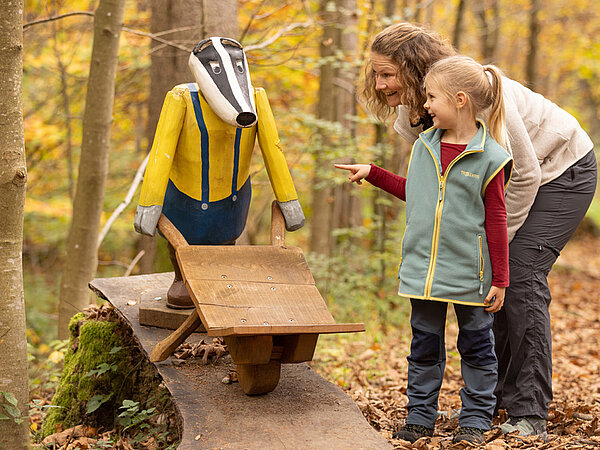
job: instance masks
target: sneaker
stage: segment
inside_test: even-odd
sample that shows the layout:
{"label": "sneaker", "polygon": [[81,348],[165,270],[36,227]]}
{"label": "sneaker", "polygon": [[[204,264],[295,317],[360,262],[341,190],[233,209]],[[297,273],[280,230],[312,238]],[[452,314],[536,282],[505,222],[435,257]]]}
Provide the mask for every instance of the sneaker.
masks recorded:
{"label": "sneaker", "polygon": [[485,442],[484,434],[484,430],[478,428],[472,427],[460,427],[455,433],[453,438],[452,443],[457,443],[461,441],[469,442],[475,444],[481,444]]}
{"label": "sneaker", "polygon": [[400,430],[393,434],[393,439],[401,439],[413,443],[419,439],[423,437],[433,437],[434,428],[428,428],[424,426],[420,425],[409,424],[405,424]]}
{"label": "sneaker", "polygon": [[504,434],[515,432],[518,432],[520,436],[540,436],[544,442],[548,442],[548,437],[546,429],[546,420],[542,418],[530,416],[524,417],[512,417],[506,422],[499,426]]}

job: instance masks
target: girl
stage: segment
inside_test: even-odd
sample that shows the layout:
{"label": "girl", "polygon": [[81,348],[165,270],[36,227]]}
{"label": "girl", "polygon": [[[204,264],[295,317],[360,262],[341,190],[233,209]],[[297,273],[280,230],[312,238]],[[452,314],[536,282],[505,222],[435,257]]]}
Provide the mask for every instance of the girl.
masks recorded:
{"label": "girl", "polygon": [[[459,418],[459,427],[452,441],[484,442],[484,432],[490,428],[496,400],[493,393],[497,382],[497,361],[493,346],[492,313],[501,309],[508,280],[508,242],[504,193],[512,168],[511,157],[501,145],[506,145],[501,74],[494,66],[482,66],[469,57],[453,56],[434,63],[425,78],[426,100],[424,107],[432,117],[433,127],[421,133],[413,148],[406,179],[372,165],[335,165],[350,171],[349,180],[358,183],[362,178],[406,201],[406,228],[402,243],[399,295],[411,298],[411,325],[413,334],[409,361],[407,394],[409,399],[406,425],[393,436],[412,442],[424,436],[432,436],[437,414],[437,403],[445,366],[444,329],[448,302],[453,302],[459,325],[458,349],[461,355],[461,369],[465,386],[461,391],[462,407]],[[384,80],[395,75],[394,71],[381,70],[376,55],[372,56],[378,79]],[[490,107],[489,129],[477,116]],[[382,93],[389,98],[399,94],[388,86]]]}
{"label": "girl", "polygon": [[[503,99],[506,110],[506,125],[515,169],[505,197],[508,221],[510,284],[506,291],[506,305],[494,318],[495,348],[499,363],[499,379],[495,394],[498,399],[496,408],[506,408],[510,419],[501,427],[504,432],[518,431],[522,435],[546,435],[545,421],[552,396],[552,370],[549,304],[551,299],[547,276],[561,251],[583,218],[596,191],[597,169],[592,142],[574,117],[550,101],[513,80],[503,77]],[[394,128],[405,139],[412,143],[418,138],[418,132],[432,126],[431,118],[424,106],[423,78],[429,67],[441,58],[455,54],[455,50],[436,34],[408,23],[399,23],[389,26],[377,35],[371,44],[371,58],[366,67],[366,81],[363,93],[371,110],[382,120],[397,110]]]}

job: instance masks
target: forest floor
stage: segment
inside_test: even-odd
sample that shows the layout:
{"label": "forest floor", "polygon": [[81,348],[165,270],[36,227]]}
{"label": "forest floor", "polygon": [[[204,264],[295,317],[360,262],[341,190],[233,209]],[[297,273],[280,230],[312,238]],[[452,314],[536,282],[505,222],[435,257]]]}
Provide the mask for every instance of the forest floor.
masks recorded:
{"label": "forest floor", "polygon": [[[486,449],[516,448],[565,449],[586,448],[600,448],[600,237],[582,236],[572,240],[564,250],[549,276],[553,300],[550,307],[553,339],[553,378],[554,400],[551,404],[548,424],[549,442],[543,443],[540,439],[503,436],[497,427],[486,433]],[[405,441],[392,439],[393,432],[404,423],[406,415],[407,356],[409,352],[410,335],[376,343],[367,348],[356,343],[348,343],[338,355],[325,361],[315,360],[315,368],[325,377],[338,382],[356,402],[369,422],[398,449],[425,449],[470,448],[467,444],[451,444],[451,437],[458,424],[452,411],[460,408],[459,390],[462,386],[456,340],[458,329],[455,319],[449,314],[446,336],[448,361],[438,407],[446,413],[438,419],[434,438],[422,439],[411,445]],[[502,410],[500,416],[494,419],[494,426],[505,419],[506,415]],[[341,366],[345,368],[343,378],[339,376]]]}
{"label": "forest floor", "polygon": [[[545,443],[536,438],[521,438],[514,436],[503,436],[497,427],[486,434],[485,448],[495,450],[510,448],[529,449],[600,449],[600,300],[600,238],[587,235],[572,240],[564,250],[549,277],[553,298],[550,309],[552,319],[554,372],[553,376],[554,400],[551,404],[548,424],[549,442]],[[311,366],[324,377],[337,384],[352,397],[370,424],[397,449],[461,449],[475,447],[469,443],[451,444],[452,433],[458,425],[454,412],[460,407],[459,391],[462,386],[460,371],[460,359],[456,346],[458,329],[454,315],[450,311],[446,330],[447,363],[443,385],[439,400],[439,409],[444,412],[438,420],[434,437],[421,439],[414,444],[391,438],[395,430],[404,423],[406,412],[407,357],[410,345],[410,334],[408,325],[394,337],[384,336],[373,343],[373,338],[363,334],[353,338],[330,336],[321,341]],[[68,439],[68,443],[57,448],[100,448],[100,442],[107,442],[101,447],[128,450],[136,448],[155,449],[166,448],[158,443],[154,437],[149,437],[136,444],[128,438],[117,438],[116,430],[102,434],[94,432],[78,439]],[[50,404],[54,388],[48,388],[35,401],[44,405]],[[43,414],[31,414],[32,430],[36,430],[43,419]],[[501,411],[501,415],[493,420],[495,426],[505,419],[505,412]]]}

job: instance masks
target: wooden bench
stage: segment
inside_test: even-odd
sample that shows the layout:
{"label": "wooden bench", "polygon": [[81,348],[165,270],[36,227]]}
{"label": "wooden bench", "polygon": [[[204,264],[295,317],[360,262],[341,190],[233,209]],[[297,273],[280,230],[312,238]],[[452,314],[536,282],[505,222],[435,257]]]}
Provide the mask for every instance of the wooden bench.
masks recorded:
{"label": "wooden bench", "polygon": [[202,322],[209,336],[223,336],[237,369],[239,382],[244,392],[249,395],[268,393],[276,387],[279,381],[281,364],[305,362],[312,359],[319,334],[366,331],[363,323],[336,323],[316,286],[302,250],[297,247],[285,247],[284,219],[277,203],[272,202],[271,245],[210,246],[190,245],[168,219],[163,215],[159,221],[159,230],[175,249],[178,263],[187,289],[196,307],[184,323],[168,337],[156,345],[150,356],[152,362],[164,361]]}

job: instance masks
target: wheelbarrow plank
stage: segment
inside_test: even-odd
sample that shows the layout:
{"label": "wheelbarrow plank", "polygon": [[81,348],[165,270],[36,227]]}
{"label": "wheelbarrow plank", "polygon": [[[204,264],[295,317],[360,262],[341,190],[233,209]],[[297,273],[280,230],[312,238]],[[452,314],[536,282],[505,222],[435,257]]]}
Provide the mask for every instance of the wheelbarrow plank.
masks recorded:
{"label": "wheelbarrow plank", "polygon": [[202,246],[198,245],[178,248],[177,253],[178,262],[185,280],[227,280],[248,281],[269,283],[306,284],[314,285],[315,282],[301,249],[296,247],[280,248],[282,247],[249,245],[239,246]]}
{"label": "wheelbarrow plank", "polygon": [[307,334],[325,334],[355,332],[365,332],[365,325],[361,323],[336,323],[334,324],[289,325],[269,326],[242,326],[215,328],[209,329],[207,332],[209,336],[250,336],[266,334],[267,335],[284,335]]}
{"label": "wheelbarrow plank", "polygon": [[255,325],[266,326],[289,326],[309,324],[334,324],[336,323],[315,285],[274,284],[239,281],[222,281],[188,280],[188,285],[194,299],[202,313],[203,322],[208,330],[212,328],[227,328],[239,326],[251,326]]}

